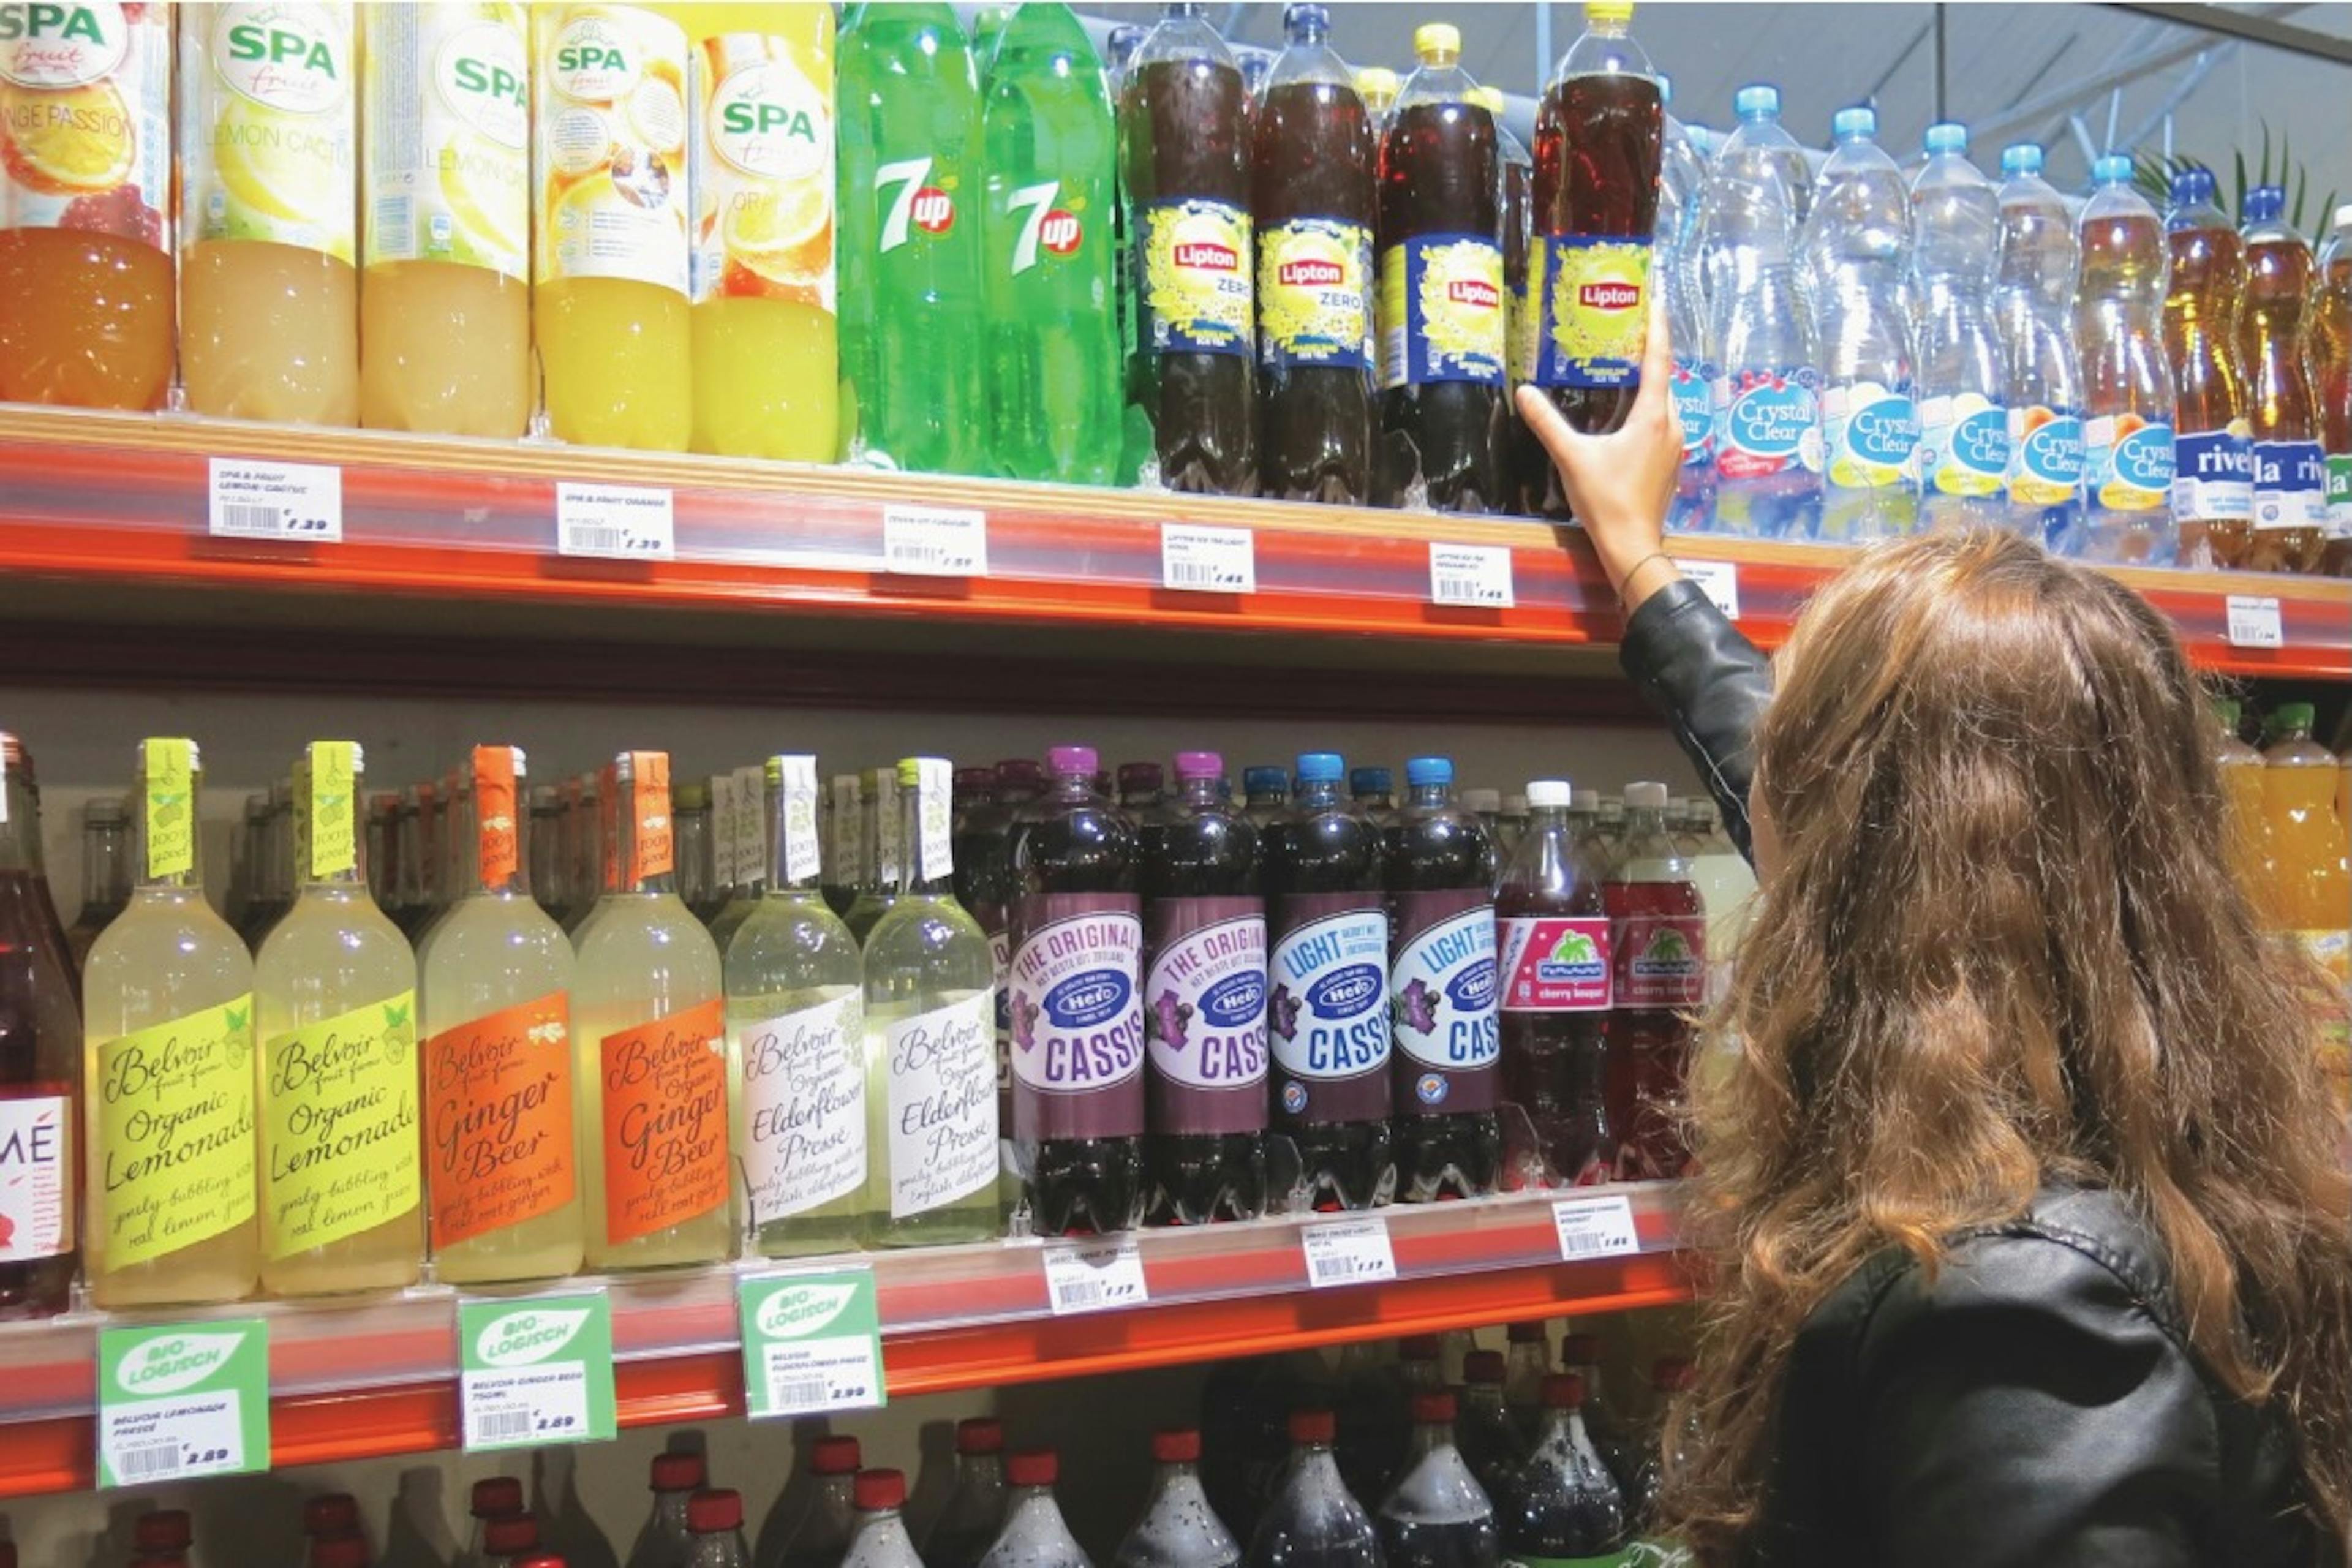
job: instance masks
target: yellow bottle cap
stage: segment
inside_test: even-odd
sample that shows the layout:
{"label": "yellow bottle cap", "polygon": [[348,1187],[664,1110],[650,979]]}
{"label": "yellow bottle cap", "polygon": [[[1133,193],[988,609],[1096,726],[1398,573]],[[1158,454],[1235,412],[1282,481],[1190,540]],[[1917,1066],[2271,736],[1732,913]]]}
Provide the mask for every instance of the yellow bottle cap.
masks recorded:
{"label": "yellow bottle cap", "polygon": [[1606,22],[1622,25],[1629,22],[1634,9],[1633,0],[1586,0],[1584,13],[1589,22]]}
{"label": "yellow bottle cap", "polygon": [[1417,27],[1413,37],[1413,46],[1416,56],[1426,63],[1444,63],[1460,56],[1461,37],[1458,27],[1447,23],[1428,23]]}
{"label": "yellow bottle cap", "polygon": [[1368,100],[1392,100],[1399,89],[1400,82],[1396,72],[1387,68],[1375,66],[1360,68],[1354,73],[1354,83],[1360,95]]}
{"label": "yellow bottle cap", "polygon": [[1500,118],[1506,111],[1505,97],[1500,89],[1490,86],[1478,86],[1471,89],[1466,95],[1468,101],[1487,110],[1491,115]]}

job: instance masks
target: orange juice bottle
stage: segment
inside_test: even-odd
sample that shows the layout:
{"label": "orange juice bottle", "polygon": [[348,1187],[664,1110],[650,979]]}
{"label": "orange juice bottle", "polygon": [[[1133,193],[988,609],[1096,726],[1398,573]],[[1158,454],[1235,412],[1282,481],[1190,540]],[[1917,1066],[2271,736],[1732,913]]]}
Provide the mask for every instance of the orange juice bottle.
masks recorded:
{"label": "orange juice bottle", "polygon": [[0,400],[133,409],[157,409],[169,391],[173,353],[173,243],[164,214],[170,176],[170,29],[162,5],[0,5]]}
{"label": "orange juice bottle", "polygon": [[180,12],[181,369],[188,406],[197,413],[283,422],[352,425],[359,416],[355,230],[356,56],[352,0],[274,3],[187,5]]}
{"label": "orange juice bottle", "polygon": [[536,236],[534,259],[534,323],[551,432],[564,441],[666,450],[686,450],[692,428],[688,288],[688,45],[683,28],[650,6],[560,3],[534,7]]}
{"label": "orange juice bottle", "polygon": [[699,452],[829,462],[837,447],[838,359],[835,315],[834,36],[832,8],[821,3],[681,5],[674,11],[695,38],[694,216],[692,272],[693,447]]}
{"label": "orange juice bottle", "polygon": [[2273,742],[2264,753],[2263,792],[2280,873],[2283,925],[2305,933],[2342,930],[2352,918],[2352,884],[2348,884],[2332,800],[2337,775],[2334,756],[2312,739],[2313,704],[2283,702],[2273,714]]}
{"label": "orange juice bottle", "polygon": [[524,9],[518,0],[428,0],[417,5],[369,5],[362,13],[363,124],[361,418],[370,427],[510,438],[524,435],[531,407],[529,319],[530,143],[529,52]]}
{"label": "orange juice bottle", "polygon": [[2265,796],[2265,761],[2263,755],[2243,741],[2238,731],[2242,709],[2235,699],[2217,699],[2213,704],[2217,728],[2213,754],[2219,767],[2227,802],[2233,866],[2264,924],[2281,925],[2280,871],[2275,857]]}

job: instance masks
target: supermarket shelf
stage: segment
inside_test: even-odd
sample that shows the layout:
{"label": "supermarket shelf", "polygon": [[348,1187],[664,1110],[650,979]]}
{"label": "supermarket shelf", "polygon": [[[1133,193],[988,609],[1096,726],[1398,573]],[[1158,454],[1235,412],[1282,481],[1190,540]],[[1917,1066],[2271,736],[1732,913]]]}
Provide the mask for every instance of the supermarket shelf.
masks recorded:
{"label": "supermarket shelf", "polygon": [[[819,1259],[770,1260],[672,1275],[583,1279],[536,1288],[539,1293],[604,1289],[611,1297],[621,1425],[639,1426],[740,1415],[743,1409],[735,1286],[739,1275],[867,1263],[876,1274],[888,1393],[901,1396],[1212,1360],[1293,1347],[1672,1303],[1690,1296],[1669,1186],[1625,1186],[1641,1250],[1593,1260],[1564,1263],[1549,1193],[1383,1210],[1397,1268],[1392,1281],[1310,1289],[1297,1220],[1284,1218],[1139,1237],[1150,1303],[1121,1310],[1060,1316],[1051,1312],[1041,1243],[1016,1241]],[[270,1328],[273,1463],[287,1466],[457,1447],[456,1290],[431,1285],[384,1300],[262,1303],[137,1319],[90,1314],[0,1328],[0,1497],[79,1489],[93,1482],[94,1337],[100,1322],[266,1316]]]}
{"label": "supermarket shelf", "polygon": [[[581,631],[622,616],[791,609],[804,616],[1192,634],[1220,632],[1566,653],[1612,647],[1622,629],[1599,567],[1574,530],[1514,521],[916,476],[741,460],[16,407],[0,407],[0,572],[32,581],[181,591],[286,593],[586,609]],[[2118,570],[2175,622],[2202,665],[2240,674],[2352,679],[2352,583],[2281,576]],[[214,540],[206,529],[210,458],[334,464],[341,468],[343,537],[340,544]],[[674,498],[674,559],[615,561],[562,556],[556,550],[556,489],[565,482],[667,488]],[[1707,537],[1677,541],[1677,553],[1736,567],[1743,627],[1767,647],[1780,641],[1808,595],[1848,558],[1835,547]],[[978,509],[986,514],[988,574],[941,578],[884,571],[885,513],[893,507]],[[1255,593],[1186,592],[1163,587],[1160,524],[1245,528],[1254,538]],[[1432,605],[1429,547],[1445,543],[1508,547],[1514,601],[1507,608]],[[2226,634],[2231,594],[2277,601],[2283,647],[2237,647]]]}

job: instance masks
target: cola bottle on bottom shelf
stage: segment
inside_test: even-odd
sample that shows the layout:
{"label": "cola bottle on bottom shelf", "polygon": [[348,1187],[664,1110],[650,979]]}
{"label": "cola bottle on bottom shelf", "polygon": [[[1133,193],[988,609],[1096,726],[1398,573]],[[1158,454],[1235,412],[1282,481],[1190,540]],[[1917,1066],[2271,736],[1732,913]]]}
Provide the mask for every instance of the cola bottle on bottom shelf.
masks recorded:
{"label": "cola bottle on bottom shelf", "polygon": [[1696,1383],[1693,1363],[1685,1357],[1670,1356],[1656,1360],[1651,1379],[1658,1416],[1645,1441],[1630,1486],[1626,1488],[1629,1513],[1633,1530],[1646,1535],[1657,1528],[1657,1506],[1668,1472],[1677,1468],[1701,1438],[1695,1405],[1678,1410],[1675,1400],[1689,1392]]}
{"label": "cola bottle on bottom shelf", "polygon": [[707,1480],[703,1456],[691,1453],[662,1453],[651,1461],[652,1510],[627,1558],[627,1568],[683,1568],[691,1549],[691,1533],[687,1522],[687,1506],[691,1495],[701,1489]]}
{"label": "cola bottle on bottom shelf", "polygon": [[1583,1392],[1581,1420],[1593,1449],[1621,1486],[1629,1484],[1639,1462],[1633,1432],[1620,1407],[1607,1398],[1601,1364],[1603,1342],[1596,1333],[1570,1333],[1561,1342],[1561,1369],[1580,1378]]}
{"label": "cola bottle on bottom shelf", "polygon": [[1070,1532],[1053,1493],[1058,1479],[1058,1457],[1051,1448],[1018,1451],[1008,1458],[1006,1468],[1011,1489],[1003,1529],[982,1562],[982,1568],[1093,1568],[1089,1559]]}
{"label": "cola bottle on bottom shelf", "polygon": [[1121,1542],[1112,1560],[1112,1568],[1235,1568],[1242,1557],[1241,1548],[1209,1503],[1198,1469],[1202,1448],[1201,1433],[1186,1428],[1156,1432],[1150,1444],[1156,1469],[1150,1498],[1142,1513]]}
{"label": "cola bottle on bottom shelf", "polygon": [[854,1484],[855,1531],[838,1568],[936,1568],[937,1561],[919,1556],[902,1516],[908,1489],[903,1472],[890,1468],[860,1471]]}
{"label": "cola bottle on bottom shelf", "polygon": [[1583,1424],[1584,1380],[1572,1373],[1548,1377],[1543,1393],[1547,1425],[1526,1461],[1519,1468],[1498,1508],[1504,1550],[1513,1563],[1615,1563],[1627,1542],[1627,1513],[1622,1490],[1594,1448]]}
{"label": "cola bottle on bottom shelf", "polygon": [[1253,1533],[1244,1558],[1248,1568],[1383,1568],[1381,1542],[1373,1522],[1342,1479],[1333,1450],[1336,1419],[1328,1410],[1301,1410],[1288,1418],[1294,1453],[1277,1494]]}
{"label": "cola bottle on bottom shelf", "polygon": [[1507,1363],[1504,1352],[1491,1350],[1472,1351],[1465,1362],[1465,1384],[1458,1399],[1456,1444],[1472,1473],[1491,1500],[1500,1495],[1503,1484],[1525,1457],[1528,1448],[1524,1431],[1506,1405]]}
{"label": "cola bottle on bottom shelf", "polygon": [[947,1502],[932,1524],[920,1552],[924,1568],[975,1568],[1002,1529],[1008,1496],[1003,1460],[1003,1429],[994,1418],[972,1417],[958,1421],[955,1437],[956,1454],[955,1484]]}
{"label": "cola bottle on bottom shelf", "polygon": [[1378,1510],[1377,1522],[1386,1568],[1497,1568],[1500,1543],[1492,1502],[1475,1478],[1454,1440],[1454,1395],[1442,1391],[1415,1395],[1412,1408],[1414,1428],[1403,1471]]}
{"label": "cola bottle on bottom shelf", "polygon": [[1537,780],[1528,785],[1530,824],[1504,874],[1496,893],[1501,1058],[1505,1097],[1523,1109],[1533,1125],[1549,1185],[1583,1185],[1612,1179],[1618,1153],[1604,1094],[1605,1055],[1612,991],[1610,928],[1593,838],[1572,836],[1567,820],[1572,792],[1565,780]]}
{"label": "cola bottle on bottom shelf", "polygon": [[1666,1180],[1681,1175],[1689,1155],[1673,1109],[1684,1097],[1696,1033],[1688,1018],[1706,1002],[1706,911],[1686,863],[1664,829],[1665,785],[1638,781],[1625,787],[1626,825],[1622,854],[1602,889],[1610,919],[1613,997],[1609,1026],[1607,1092],[1609,1117],[1619,1136],[1618,1176],[1625,1180]]}
{"label": "cola bottle on bottom shelf", "polygon": [[842,1435],[820,1438],[813,1447],[809,1467],[815,1482],[804,1510],[788,1531],[775,1531],[772,1549],[763,1539],[757,1568],[835,1568],[855,1530],[854,1483],[863,1458],[858,1439]]}

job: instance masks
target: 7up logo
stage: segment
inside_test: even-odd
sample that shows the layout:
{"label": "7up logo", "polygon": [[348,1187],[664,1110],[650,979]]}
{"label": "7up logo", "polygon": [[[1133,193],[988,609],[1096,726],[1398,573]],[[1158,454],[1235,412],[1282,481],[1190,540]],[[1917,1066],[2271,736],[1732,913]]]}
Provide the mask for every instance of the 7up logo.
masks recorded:
{"label": "7up logo", "polygon": [[1010,212],[1025,215],[1015,243],[1011,271],[1016,277],[1036,266],[1040,247],[1052,255],[1064,258],[1076,252],[1084,237],[1078,216],[1054,205],[1059,193],[1058,182],[1048,182],[1014,189],[1006,203]]}
{"label": "7up logo", "polygon": [[933,159],[926,157],[884,163],[876,171],[874,188],[877,194],[896,187],[885,215],[877,249],[887,255],[908,242],[910,226],[933,237],[946,233],[955,220],[954,200],[948,190],[929,183]]}

